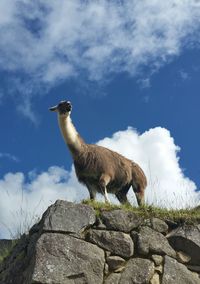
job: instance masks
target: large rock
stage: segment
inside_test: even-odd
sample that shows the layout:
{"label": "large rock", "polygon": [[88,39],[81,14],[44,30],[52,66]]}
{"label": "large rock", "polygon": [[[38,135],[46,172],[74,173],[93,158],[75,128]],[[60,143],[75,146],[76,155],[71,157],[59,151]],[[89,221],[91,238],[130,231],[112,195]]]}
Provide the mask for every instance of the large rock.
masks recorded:
{"label": "large rock", "polygon": [[162,284],[200,284],[200,279],[190,271],[186,268],[186,266],[180,263],[179,263],[174,259],[170,257],[166,256],[165,255],[164,274],[163,272]]}
{"label": "large rock", "polygon": [[189,262],[187,263],[194,265],[199,265],[200,263],[200,225],[195,225],[197,226],[191,225],[185,225],[183,226],[178,228],[172,231],[168,236],[168,240],[170,244],[175,250],[184,252],[187,255],[191,258]]}
{"label": "large rock", "polygon": [[57,200],[55,204],[51,205],[43,215],[41,222],[39,224],[39,229],[43,232],[59,232],[79,234],[84,231],[84,229],[95,223],[96,219],[95,212],[93,208],[87,205],[81,204],[74,204],[74,203],[61,200]]}
{"label": "large rock", "polygon": [[134,258],[129,260],[124,270],[121,275],[121,277],[119,281],[119,284],[144,284],[148,284],[150,280],[153,276],[154,272],[154,265],[152,261],[146,259],[138,258]]}
{"label": "large rock", "polygon": [[132,240],[130,236],[129,235],[122,232],[111,231],[99,230],[90,230],[87,236],[88,240],[102,248],[111,252],[112,254],[120,256],[126,258],[128,258],[133,255],[134,251],[134,245]]}
{"label": "large rock", "polygon": [[149,227],[143,226],[143,228],[142,226],[138,235],[138,250],[139,254],[146,255],[150,254],[149,253],[155,254],[166,255],[164,254],[171,256],[175,258],[176,257],[176,253],[173,248],[169,245],[168,241],[165,236],[164,236],[160,233],[155,231]]}
{"label": "large rock", "polygon": [[67,284],[83,283],[94,284],[103,284],[103,273],[105,261],[104,252],[103,250],[94,245],[68,235],[61,234],[55,233],[45,233],[39,239],[36,246],[35,261],[32,279],[32,283],[50,284],[51,283],[62,284],[66,283]]}
{"label": "large rock", "polygon": [[125,232],[129,232],[135,228],[137,228],[142,222],[142,218],[137,214],[133,212],[125,211],[121,209],[116,209],[118,210],[108,211],[103,211],[101,214],[101,218],[107,229],[111,230],[115,230]]}
{"label": "large rock", "polygon": [[168,229],[168,225],[162,220],[158,218],[151,218],[151,225],[153,229],[161,233],[167,233]]}

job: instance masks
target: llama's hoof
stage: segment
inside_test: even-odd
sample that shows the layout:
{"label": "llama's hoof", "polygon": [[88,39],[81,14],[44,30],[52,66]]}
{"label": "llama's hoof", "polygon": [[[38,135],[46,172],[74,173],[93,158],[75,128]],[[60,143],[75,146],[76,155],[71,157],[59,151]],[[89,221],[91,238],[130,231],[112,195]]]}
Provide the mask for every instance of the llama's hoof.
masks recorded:
{"label": "llama's hoof", "polygon": [[105,199],[105,203],[109,205],[110,204],[110,200],[109,199]]}

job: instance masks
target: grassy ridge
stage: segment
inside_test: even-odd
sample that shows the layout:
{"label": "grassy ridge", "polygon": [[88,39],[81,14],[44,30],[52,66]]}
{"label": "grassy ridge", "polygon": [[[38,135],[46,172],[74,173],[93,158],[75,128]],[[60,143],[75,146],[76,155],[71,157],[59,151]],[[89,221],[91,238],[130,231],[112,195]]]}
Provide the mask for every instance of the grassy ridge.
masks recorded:
{"label": "grassy ridge", "polygon": [[98,216],[102,210],[108,210],[108,211],[116,209],[123,209],[129,211],[134,212],[146,219],[150,218],[155,217],[165,220],[169,220],[177,222],[180,222],[191,223],[191,224],[200,222],[200,208],[182,209],[178,209],[180,210],[162,208],[151,206],[146,205],[141,207],[136,207],[126,204],[128,205],[117,205],[94,201],[89,200],[85,200],[81,203],[86,204],[92,206],[95,210]]}

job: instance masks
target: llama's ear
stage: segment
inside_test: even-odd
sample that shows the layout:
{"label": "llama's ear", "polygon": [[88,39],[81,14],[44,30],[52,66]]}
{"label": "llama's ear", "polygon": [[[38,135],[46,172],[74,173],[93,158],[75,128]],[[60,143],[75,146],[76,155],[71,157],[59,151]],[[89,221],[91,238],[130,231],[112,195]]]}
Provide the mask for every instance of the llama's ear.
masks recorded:
{"label": "llama's ear", "polygon": [[51,111],[55,111],[53,112],[57,111],[57,106],[54,106],[48,109]]}

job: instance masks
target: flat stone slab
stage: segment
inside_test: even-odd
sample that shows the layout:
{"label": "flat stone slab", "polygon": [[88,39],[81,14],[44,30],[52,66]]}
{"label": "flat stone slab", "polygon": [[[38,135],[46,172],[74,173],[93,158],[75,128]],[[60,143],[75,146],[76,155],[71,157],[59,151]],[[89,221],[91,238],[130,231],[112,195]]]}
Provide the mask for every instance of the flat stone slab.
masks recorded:
{"label": "flat stone slab", "polygon": [[121,277],[119,281],[119,284],[131,283],[132,284],[148,284],[151,278],[153,277],[154,273],[154,263],[151,261],[147,259],[138,258],[134,258],[129,260],[124,270],[121,275]]}
{"label": "flat stone slab", "polygon": [[197,226],[191,225],[185,225],[183,226],[178,228],[172,231],[167,237],[170,244],[176,251],[181,251],[183,252],[191,258],[188,264],[195,265],[199,265],[200,263],[200,225],[195,225]]}
{"label": "flat stone slab", "polygon": [[124,232],[128,232],[127,233],[136,228],[142,223],[143,219],[137,214],[133,212],[125,211],[126,210],[116,209],[118,210],[108,211],[103,211],[100,216],[104,224],[108,230],[115,230]]}
{"label": "flat stone slab", "polygon": [[36,245],[36,251],[34,269],[31,283],[42,283],[46,284],[51,283],[62,284],[67,283],[72,284],[76,283],[101,284],[103,283],[103,273],[105,261],[104,252],[103,250],[94,245],[68,235],[61,234],[55,233],[44,233],[39,239]]}
{"label": "flat stone slab", "polygon": [[42,231],[47,232],[61,232],[79,234],[84,231],[84,229],[94,224],[96,220],[95,212],[93,208],[87,205],[81,204],[73,204],[75,203],[59,200],[54,203],[56,204],[51,205],[43,215],[42,219],[39,226]]}
{"label": "flat stone slab", "polygon": [[109,251],[114,255],[120,256],[126,258],[128,258],[132,256],[134,252],[134,244],[131,238],[128,234],[121,232],[112,231],[100,230],[90,230],[88,233],[87,238],[93,243],[104,249]]}
{"label": "flat stone slab", "polygon": [[200,284],[200,279],[190,271],[186,268],[186,266],[178,262],[174,259],[168,256],[165,256],[164,267],[164,271],[162,279],[162,284]]}
{"label": "flat stone slab", "polygon": [[163,255],[168,255],[173,257],[176,258],[176,253],[174,249],[170,246],[166,237],[160,233],[155,231],[149,227],[145,226],[142,226],[138,235],[138,252],[143,255],[148,255],[149,253]]}

